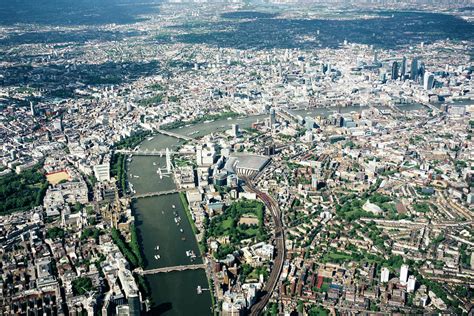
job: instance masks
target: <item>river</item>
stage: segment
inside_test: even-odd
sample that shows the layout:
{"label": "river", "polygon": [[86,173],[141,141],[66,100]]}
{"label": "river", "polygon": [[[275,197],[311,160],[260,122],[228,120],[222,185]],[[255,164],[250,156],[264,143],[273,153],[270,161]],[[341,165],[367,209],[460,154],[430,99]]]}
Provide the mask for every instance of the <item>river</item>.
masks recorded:
{"label": "river", "polygon": [[[195,263],[202,263],[199,253],[198,245],[177,193],[164,196],[143,198],[135,200],[132,206],[134,213],[142,251],[145,259],[145,269],[149,269]],[[201,294],[197,294],[197,286],[208,289],[208,284],[205,270],[197,270],[163,273],[146,276],[152,291],[152,297],[155,304],[151,314],[172,316],[185,315],[210,315],[211,299],[209,292],[205,290]],[[128,165],[128,173],[129,181],[138,194],[152,192],[169,190],[176,187],[171,177],[163,176],[162,180],[157,173],[158,168],[165,169],[165,157],[135,156]],[[210,133],[229,129],[232,124],[238,124],[242,128],[249,128],[254,121],[263,120],[266,116],[261,115],[229,120],[220,120],[176,129],[172,132],[194,137],[199,137]],[[181,145],[182,141],[172,137],[161,135],[156,135],[143,141],[140,145],[140,149],[157,150],[168,148],[174,149]],[[312,109],[308,110],[296,110],[292,112],[302,116],[313,115],[325,115],[334,111],[332,109]],[[362,111],[364,107],[341,108],[341,112]],[[198,257],[192,262],[186,254],[187,250],[192,250]],[[407,110],[418,110],[421,106],[413,105],[400,108]],[[176,214],[182,219],[178,226],[174,219]]]}

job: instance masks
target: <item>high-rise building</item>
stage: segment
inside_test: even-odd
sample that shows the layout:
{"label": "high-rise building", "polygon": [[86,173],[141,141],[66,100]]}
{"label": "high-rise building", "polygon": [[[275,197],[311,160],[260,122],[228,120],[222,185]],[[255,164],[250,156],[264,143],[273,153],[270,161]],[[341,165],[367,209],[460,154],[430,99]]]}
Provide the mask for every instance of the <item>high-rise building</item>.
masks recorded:
{"label": "high-rise building", "polygon": [[409,293],[414,292],[416,284],[416,279],[414,275],[410,275],[410,277],[408,279],[407,288],[407,292]]}
{"label": "high-rise building", "polygon": [[270,126],[273,127],[276,122],[276,113],[274,108],[270,108]]}
{"label": "high-rise building", "polygon": [[315,189],[316,191],[318,184],[318,179],[317,175],[313,174],[311,178],[311,185],[312,189]]}
{"label": "high-rise building", "polygon": [[414,81],[416,81],[417,77],[418,77],[418,73],[419,63],[417,57],[414,57],[411,63],[410,75],[410,79]]}
{"label": "high-rise building", "polygon": [[400,79],[403,80],[405,79],[406,71],[406,58],[404,55],[403,57],[400,68]]}
{"label": "high-rise building", "polygon": [[400,282],[402,285],[406,285],[407,284],[408,276],[408,271],[409,269],[408,265],[404,264],[403,263],[400,269]]}
{"label": "high-rise building", "polygon": [[30,101],[30,114],[33,116],[35,116],[35,108],[33,102]]}
{"label": "high-rise building", "polygon": [[240,133],[239,129],[239,125],[237,124],[232,124],[232,126],[231,133],[233,137],[238,137]]}
{"label": "high-rise building", "polygon": [[429,72],[425,72],[423,80],[423,86],[425,90],[429,90],[433,88],[434,84],[434,76],[433,74]]}
{"label": "high-rise building", "polygon": [[389,280],[390,272],[388,268],[384,267],[381,270],[381,282],[384,283],[388,282]]}
{"label": "high-rise building", "polygon": [[417,78],[419,83],[422,84],[423,84],[423,81],[425,73],[425,66],[423,62],[419,63],[418,73],[418,77]]}
{"label": "high-rise building", "polygon": [[395,61],[392,63],[392,67],[391,76],[392,80],[397,80],[398,78],[398,63],[399,62]]}

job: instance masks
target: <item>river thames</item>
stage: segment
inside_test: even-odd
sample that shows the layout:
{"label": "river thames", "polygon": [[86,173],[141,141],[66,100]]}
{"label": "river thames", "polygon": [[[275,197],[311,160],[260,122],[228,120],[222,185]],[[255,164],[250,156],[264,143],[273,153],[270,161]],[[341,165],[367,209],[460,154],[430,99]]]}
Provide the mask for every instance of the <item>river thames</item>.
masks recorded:
{"label": "river thames", "polygon": [[[202,263],[197,242],[177,193],[162,196],[136,199],[132,205],[142,251],[145,259],[145,269],[150,269],[189,264]],[[209,291],[205,290],[201,294],[197,294],[197,287],[208,288],[207,276],[204,270],[177,271],[146,276],[152,291],[152,296],[154,304],[150,314],[175,316],[182,315],[211,315],[211,297]],[[137,194],[150,192],[165,191],[176,188],[173,179],[167,176],[160,177],[157,172],[158,168],[165,169],[166,162],[164,157],[152,156],[134,156],[132,160],[128,165],[128,175],[129,182]],[[232,124],[238,124],[242,128],[249,128],[253,122],[264,120],[264,115],[228,120],[222,120],[183,127],[172,131],[185,136],[200,137],[215,132],[223,131],[230,128]],[[172,137],[161,135],[155,135],[140,143],[140,149],[156,150],[175,149],[181,145],[182,141]],[[335,111],[334,109],[312,109],[291,111],[297,115],[305,116],[326,115]],[[360,107],[341,108],[342,113],[354,111],[358,112],[368,108]],[[417,104],[400,107],[404,110],[417,110],[423,107]],[[186,253],[193,250],[197,257],[193,262]],[[175,221],[175,217],[182,218],[178,225]]]}

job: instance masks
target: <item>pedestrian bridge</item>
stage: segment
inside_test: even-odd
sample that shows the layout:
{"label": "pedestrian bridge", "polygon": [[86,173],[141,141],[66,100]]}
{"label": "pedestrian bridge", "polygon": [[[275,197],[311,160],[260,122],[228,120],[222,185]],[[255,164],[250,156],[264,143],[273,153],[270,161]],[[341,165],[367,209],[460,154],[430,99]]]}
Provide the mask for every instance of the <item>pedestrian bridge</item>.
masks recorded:
{"label": "pedestrian bridge", "polygon": [[205,264],[194,264],[192,265],[185,265],[173,266],[160,268],[145,270],[139,268],[136,269],[133,271],[141,275],[146,275],[160,273],[164,273],[176,271],[194,270],[201,269],[205,269]]}

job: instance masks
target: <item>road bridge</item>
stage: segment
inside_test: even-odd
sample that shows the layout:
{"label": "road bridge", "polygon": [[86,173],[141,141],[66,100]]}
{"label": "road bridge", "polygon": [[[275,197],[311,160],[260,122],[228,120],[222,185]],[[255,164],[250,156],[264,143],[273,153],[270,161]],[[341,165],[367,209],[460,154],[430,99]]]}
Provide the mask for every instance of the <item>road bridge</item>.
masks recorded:
{"label": "road bridge", "polygon": [[156,131],[161,134],[168,136],[174,137],[180,139],[188,141],[190,141],[194,140],[193,138],[183,135],[172,132],[171,132],[167,130],[159,129],[159,127]]}
{"label": "road bridge", "polygon": [[[158,156],[163,157],[161,156],[166,156],[166,150],[137,150],[119,149],[121,150],[116,150],[117,153],[125,154],[125,155],[146,156]],[[173,151],[169,151],[169,154],[173,154],[190,155],[194,154],[194,151],[178,151],[180,152]]]}
{"label": "road bridge", "polygon": [[130,198],[135,199],[149,197],[153,197],[167,195],[182,192],[186,190],[182,189],[172,189],[174,190],[162,191],[154,192],[150,192],[139,194],[135,194],[130,196]]}
{"label": "road bridge", "polygon": [[140,268],[134,270],[134,272],[139,273],[137,274],[145,275],[161,273],[166,273],[176,271],[183,271],[190,270],[205,269],[207,265],[203,264],[194,264],[190,265],[183,265],[166,267],[158,268],[154,269],[144,270]]}

